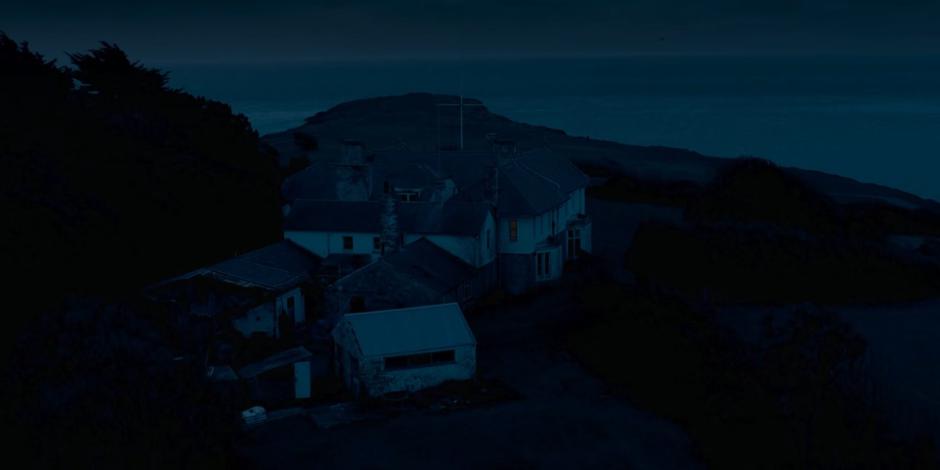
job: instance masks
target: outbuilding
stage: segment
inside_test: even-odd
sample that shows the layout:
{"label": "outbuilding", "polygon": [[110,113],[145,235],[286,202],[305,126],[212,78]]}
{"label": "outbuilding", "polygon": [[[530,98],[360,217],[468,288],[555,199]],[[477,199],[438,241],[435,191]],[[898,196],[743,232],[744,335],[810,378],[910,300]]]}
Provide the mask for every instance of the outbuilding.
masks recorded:
{"label": "outbuilding", "polygon": [[355,395],[375,397],[394,392],[410,392],[434,386],[450,380],[468,380],[474,376],[476,364],[476,341],[458,304],[449,303],[400,309],[346,314],[333,330],[335,345],[335,368],[345,384]]}

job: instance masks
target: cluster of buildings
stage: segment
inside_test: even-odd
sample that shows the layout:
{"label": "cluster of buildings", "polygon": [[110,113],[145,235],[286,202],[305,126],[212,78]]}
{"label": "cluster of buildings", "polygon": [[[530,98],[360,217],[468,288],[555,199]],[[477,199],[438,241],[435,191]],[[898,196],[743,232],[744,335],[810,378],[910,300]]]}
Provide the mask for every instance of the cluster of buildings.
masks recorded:
{"label": "cluster of buildings", "polygon": [[409,392],[451,380],[470,379],[475,373],[475,339],[462,312],[496,289],[515,295],[559,279],[566,262],[591,251],[591,222],[585,212],[585,190],[589,179],[566,158],[547,150],[519,151],[512,142],[496,141],[490,151],[368,153],[359,142],[345,142],[341,159],[316,162],[284,183],[284,240],[148,288],[147,297],[166,308],[180,325],[214,339],[205,356],[210,379],[249,388],[253,400],[267,403],[316,397],[319,385],[334,381],[356,396],[379,396],[394,392]]}

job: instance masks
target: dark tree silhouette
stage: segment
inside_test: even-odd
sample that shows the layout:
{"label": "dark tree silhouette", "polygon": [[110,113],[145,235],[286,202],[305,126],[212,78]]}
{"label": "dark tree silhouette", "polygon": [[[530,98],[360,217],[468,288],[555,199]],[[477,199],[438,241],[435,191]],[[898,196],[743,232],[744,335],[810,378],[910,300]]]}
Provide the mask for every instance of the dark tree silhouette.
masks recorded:
{"label": "dark tree silhouette", "polygon": [[273,157],[261,150],[258,137],[244,116],[234,114],[227,105],[168,88],[166,73],[131,61],[119,47],[106,43],[91,52],[71,55],[73,68],[61,67],[0,33],[0,207],[5,219],[0,229],[0,259],[4,263],[6,317],[3,360],[2,421],[18,431],[12,446],[39,467],[201,467],[226,465],[233,413],[223,400],[211,399],[199,357],[176,360],[163,319],[128,306],[127,298],[146,284],[264,245],[280,238],[279,177]]}

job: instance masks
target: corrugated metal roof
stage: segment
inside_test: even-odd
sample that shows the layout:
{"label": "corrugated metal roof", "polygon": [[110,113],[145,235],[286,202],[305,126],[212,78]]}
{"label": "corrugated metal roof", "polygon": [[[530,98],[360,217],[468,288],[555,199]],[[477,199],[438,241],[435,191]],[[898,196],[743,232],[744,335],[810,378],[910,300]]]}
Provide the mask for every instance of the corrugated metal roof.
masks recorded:
{"label": "corrugated metal roof", "polygon": [[261,287],[267,289],[285,289],[301,283],[308,279],[318,266],[320,261],[318,257],[288,240],[284,240],[196,271],[195,273],[214,277],[227,282],[253,287]]}
{"label": "corrugated metal roof", "polygon": [[362,313],[346,314],[343,320],[350,325],[356,337],[363,355],[367,357],[399,355],[448,349],[476,344],[475,339],[458,304],[450,303],[418,307]]}

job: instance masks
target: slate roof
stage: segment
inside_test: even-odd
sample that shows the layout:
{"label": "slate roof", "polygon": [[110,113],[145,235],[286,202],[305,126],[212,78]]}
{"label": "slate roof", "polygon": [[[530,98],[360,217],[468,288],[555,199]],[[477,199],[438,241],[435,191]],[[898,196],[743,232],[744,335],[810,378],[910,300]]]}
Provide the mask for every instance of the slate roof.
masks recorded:
{"label": "slate roof", "polygon": [[[397,187],[429,188],[442,178],[450,178],[458,190],[458,199],[469,201],[481,201],[488,166],[493,164],[496,154],[486,151],[428,152],[390,151],[371,156],[372,171],[371,186],[367,189],[366,174],[349,176],[352,185],[361,185],[363,193],[370,194],[365,199],[381,196],[386,178]],[[566,200],[572,191],[588,186],[589,179],[567,158],[548,149],[534,149],[516,154],[500,163],[498,215],[523,216],[537,215],[556,208]],[[342,199],[338,193],[336,172],[332,164],[320,161],[288,179],[284,186],[285,198],[296,201],[300,199],[333,200]],[[431,191],[422,191],[421,200],[428,201]]]}
{"label": "slate roof", "polygon": [[374,173],[371,179],[367,167],[354,167],[344,166],[340,172],[340,167],[336,163],[323,160],[316,160],[307,167],[286,179],[282,186],[282,193],[286,200],[291,201],[299,199],[314,199],[333,200],[341,198],[340,183],[345,183],[347,192],[350,188],[361,197],[358,199],[367,200],[376,192],[377,182]]}
{"label": "slate roof", "polygon": [[499,168],[499,192],[497,212],[499,216],[532,216],[542,214],[559,206],[565,202],[573,191],[587,186],[590,179],[567,159],[546,150],[538,150],[521,154],[502,163]]}
{"label": "slate roof", "polygon": [[362,355],[367,357],[400,355],[449,349],[461,346],[474,346],[476,341],[458,304],[450,303],[400,309],[350,314],[344,316],[343,321],[347,322],[356,336]]}
{"label": "slate roof", "polygon": [[440,302],[440,298],[448,293],[456,291],[459,286],[472,280],[476,272],[472,266],[423,237],[406,245],[399,251],[386,256],[363,268],[352,273],[336,282],[336,287],[345,291],[361,294],[372,291],[376,293],[375,300],[381,298],[395,306],[420,305],[435,301]]}
{"label": "slate roof", "polygon": [[408,244],[399,251],[384,257],[381,261],[393,266],[410,277],[416,282],[422,282],[442,293],[450,292],[473,278],[475,270],[472,266],[426,238],[422,237],[418,240]]}
{"label": "slate roof", "polygon": [[[285,219],[285,230],[292,231],[336,232],[357,233],[379,233],[381,229],[381,218],[385,203],[376,201],[341,201],[299,200],[294,202],[290,212]],[[471,236],[479,234],[489,210],[484,203],[451,200],[441,204],[434,202],[422,202],[402,203],[398,204],[398,219],[399,229],[406,233],[460,235]]]}

